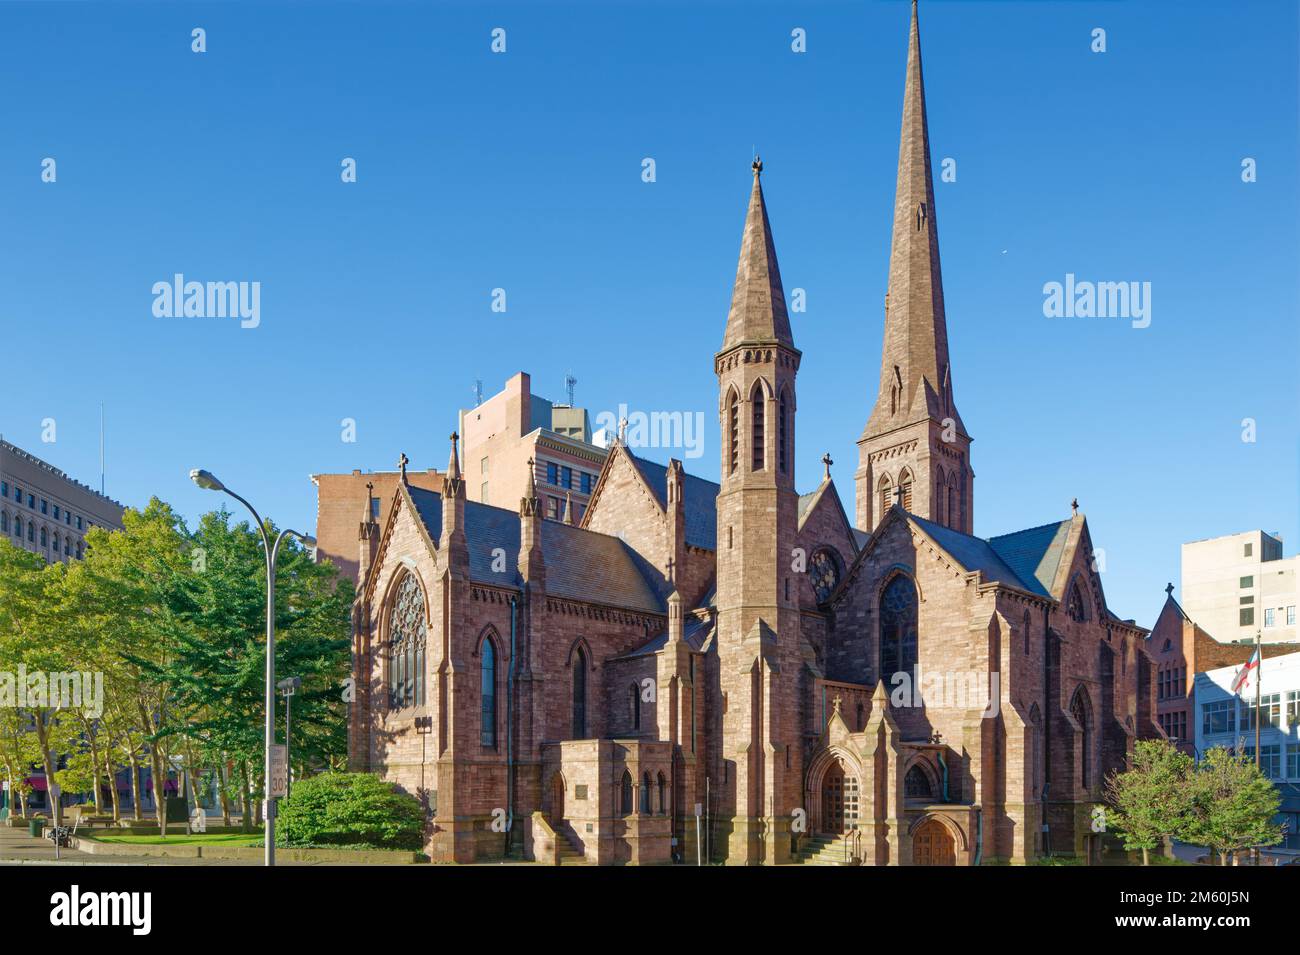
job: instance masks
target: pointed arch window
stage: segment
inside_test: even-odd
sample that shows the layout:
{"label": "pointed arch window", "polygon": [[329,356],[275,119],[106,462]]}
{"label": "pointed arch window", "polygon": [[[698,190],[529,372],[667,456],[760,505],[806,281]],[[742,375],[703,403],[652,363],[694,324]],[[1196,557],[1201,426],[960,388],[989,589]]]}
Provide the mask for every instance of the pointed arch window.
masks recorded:
{"label": "pointed arch window", "polygon": [[587,659],[583,650],[580,646],[575,652],[572,694],[572,736],[576,739],[584,739],[587,735]]}
{"label": "pointed arch window", "polygon": [[389,673],[388,687],[390,709],[398,709],[423,705],[425,701],[424,673],[427,638],[427,625],[424,590],[415,574],[407,573],[400,582],[394,597],[389,619],[388,663]]}
{"label": "pointed arch window", "polygon": [[880,505],[879,509],[882,520],[893,503],[893,488],[892,481],[888,475],[884,475],[879,482],[878,490]]}
{"label": "pointed arch window", "polygon": [[1078,582],[1074,581],[1071,586],[1067,601],[1067,615],[1076,622],[1086,622],[1087,618],[1086,606]]}
{"label": "pointed arch window", "polygon": [[497,744],[497,713],[496,690],[497,655],[493,640],[486,636],[483,641],[480,667],[481,677],[481,729],[480,734],[482,746],[494,748]]}
{"label": "pointed arch window", "polygon": [[1091,786],[1091,742],[1090,707],[1085,693],[1081,686],[1075,693],[1070,706],[1070,712],[1080,729],[1078,735],[1080,752],[1079,756],[1080,786],[1086,789]]}
{"label": "pointed arch window", "polygon": [[881,597],[880,626],[880,678],[889,681],[895,673],[904,672],[911,677],[917,662],[918,645],[917,640],[918,621],[917,594],[914,583],[905,575],[897,574],[886,587]]}
{"label": "pointed arch window", "polygon": [[668,809],[667,804],[667,791],[666,778],[661,771],[657,776],[658,802],[658,813],[662,815],[667,813]]}
{"label": "pointed arch window", "polygon": [[1032,624],[1030,611],[1026,610],[1023,619],[1023,636],[1024,652],[1027,656],[1030,652],[1030,636]]}
{"label": "pointed arch window", "polygon": [[639,810],[643,814],[648,815],[652,814],[651,801],[652,786],[650,774],[647,772],[643,774],[640,790]]}
{"label": "pointed arch window", "polygon": [[904,784],[906,798],[921,799],[932,801],[935,797],[930,779],[922,768],[918,765],[913,765],[905,775]]}
{"label": "pointed arch window", "polygon": [[900,485],[902,492],[902,505],[904,510],[910,513],[913,508],[912,494],[913,484],[913,478],[910,471],[904,470],[900,476]]}
{"label": "pointed arch window", "polygon": [[733,391],[729,396],[728,407],[729,462],[729,473],[734,474],[738,468],[739,452],[739,400]]}
{"label": "pointed arch window", "polygon": [[788,406],[787,393],[783,388],[779,401],[778,456],[780,473],[787,473],[788,465]]}
{"label": "pointed arch window", "polygon": [[946,502],[947,490],[943,471],[941,469],[936,472],[935,509],[935,518],[937,523],[946,524]]}
{"label": "pointed arch window", "polygon": [[625,770],[621,777],[620,790],[620,813],[623,815],[630,815],[634,810],[634,804],[633,785],[632,778],[629,772]]}
{"label": "pointed arch window", "polygon": [[765,420],[765,407],[766,401],[762,386],[757,385],[751,395],[752,413],[752,431],[751,435],[752,457],[752,470],[757,471],[763,470],[765,466],[765,447],[764,442]]}
{"label": "pointed arch window", "polygon": [[961,510],[961,494],[959,473],[955,471],[949,476],[948,487],[948,515],[949,521],[948,526],[960,530],[963,525]]}

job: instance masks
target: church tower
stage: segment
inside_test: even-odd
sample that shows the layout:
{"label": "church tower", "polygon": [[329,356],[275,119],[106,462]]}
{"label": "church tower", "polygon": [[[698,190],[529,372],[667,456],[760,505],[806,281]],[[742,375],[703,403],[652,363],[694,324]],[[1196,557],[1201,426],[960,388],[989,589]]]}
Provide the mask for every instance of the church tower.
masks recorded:
{"label": "church tower", "polygon": [[724,695],[719,789],[722,797],[719,839],[728,864],[771,864],[789,860],[791,813],[801,805],[801,772],[796,703],[799,621],[793,565],[797,525],[797,498],[794,481],[795,425],[795,382],[801,355],[794,345],[761,183],[762,162],[754,158],[752,186],[732,300],[721,350],[715,356],[722,441],[721,486],[717,501],[717,637],[721,689]]}
{"label": "church tower", "polygon": [[857,526],[871,532],[880,523],[901,485],[903,506],[908,512],[968,534],[973,533],[973,476],[969,454],[971,440],[956,409],[949,357],[916,4],[912,5],[889,272],[880,384],[876,401],[859,441],[859,466],[855,474]]}

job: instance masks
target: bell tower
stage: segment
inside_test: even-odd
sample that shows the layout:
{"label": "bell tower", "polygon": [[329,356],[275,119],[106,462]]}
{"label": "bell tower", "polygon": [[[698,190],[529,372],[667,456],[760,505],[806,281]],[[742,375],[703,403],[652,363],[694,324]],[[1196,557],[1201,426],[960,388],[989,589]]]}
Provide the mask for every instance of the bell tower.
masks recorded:
{"label": "bell tower", "polygon": [[969,454],[971,439],[956,408],[949,357],[916,3],[912,5],[889,272],[880,382],[875,404],[859,441],[859,467],[855,473],[856,525],[869,532],[879,524],[901,488],[902,506],[910,513],[968,534],[973,533],[973,476]]}
{"label": "bell tower", "polygon": [[801,354],[794,346],[761,180],[763,163],[755,157],[751,192],[733,294],[721,350],[715,356],[722,441],[721,486],[717,501],[717,618],[720,679],[725,701],[722,714],[720,840],[728,864],[774,864],[788,859],[790,820],[801,799],[801,772],[795,683],[798,663],[799,621],[793,551],[797,532],[797,498],[794,481],[796,380]]}

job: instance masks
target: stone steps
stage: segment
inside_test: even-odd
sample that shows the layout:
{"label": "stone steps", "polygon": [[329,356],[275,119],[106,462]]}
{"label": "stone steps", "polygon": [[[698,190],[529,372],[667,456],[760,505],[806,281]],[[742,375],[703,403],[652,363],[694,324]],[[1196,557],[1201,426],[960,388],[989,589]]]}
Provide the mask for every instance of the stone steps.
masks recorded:
{"label": "stone steps", "polygon": [[841,836],[819,835],[803,841],[797,857],[798,864],[820,866],[840,866],[851,864],[851,860],[846,855],[846,848],[847,837]]}

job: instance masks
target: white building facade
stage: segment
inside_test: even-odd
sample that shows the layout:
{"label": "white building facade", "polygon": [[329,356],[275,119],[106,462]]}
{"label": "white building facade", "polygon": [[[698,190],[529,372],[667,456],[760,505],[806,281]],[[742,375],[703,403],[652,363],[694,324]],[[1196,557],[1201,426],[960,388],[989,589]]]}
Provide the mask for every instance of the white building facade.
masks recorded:
{"label": "white building facade", "polygon": [[[1286,824],[1286,841],[1279,847],[1300,852],[1300,652],[1262,659],[1260,681],[1260,768],[1274,783],[1281,795],[1280,820]],[[1195,746],[1199,757],[1212,747],[1240,748],[1251,759],[1255,754],[1255,686],[1253,681],[1238,697],[1230,691],[1240,667],[1228,666],[1196,674],[1194,686]]]}

